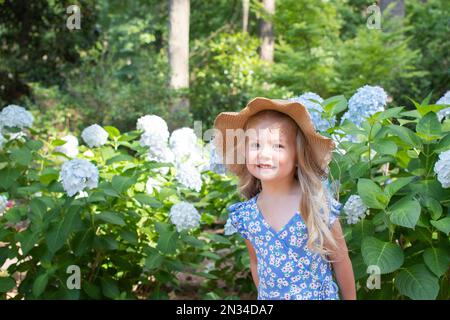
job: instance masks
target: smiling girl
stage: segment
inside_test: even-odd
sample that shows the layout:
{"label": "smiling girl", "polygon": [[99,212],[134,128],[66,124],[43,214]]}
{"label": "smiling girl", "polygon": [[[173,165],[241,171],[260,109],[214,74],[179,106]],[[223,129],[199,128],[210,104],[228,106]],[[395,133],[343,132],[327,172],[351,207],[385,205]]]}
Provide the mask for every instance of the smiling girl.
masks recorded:
{"label": "smiling girl", "polygon": [[[258,299],[284,299],[288,300],[309,299],[356,299],[354,275],[346,244],[338,217],[342,205],[333,198],[327,184],[328,168],[334,144],[332,140],[317,133],[306,108],[298,102],[260,98],[255,98],[240,112],[221,112],[215,120],[215,127],[219,133],[214,141],[227,168],[239,178],[239,193],[248,200],[236,203],[228,207],[230,222],[244,239],[249,252],[251,273],[258,292]],[[239,130],[245,133],[244,139],[235,146],[234,139],[227,139],[226,134],[234,134]],[[245,164],[234,160],[235,150],[245,153]],[[333,281],[333,271],[337,282]]]}

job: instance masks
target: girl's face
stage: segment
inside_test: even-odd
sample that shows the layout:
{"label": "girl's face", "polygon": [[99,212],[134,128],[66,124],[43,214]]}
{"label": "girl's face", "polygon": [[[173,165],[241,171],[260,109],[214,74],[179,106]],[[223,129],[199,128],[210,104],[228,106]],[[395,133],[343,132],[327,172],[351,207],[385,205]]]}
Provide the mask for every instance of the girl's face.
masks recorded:
{"label": "girl's face", "polygon": [[246,166],[248,171],[255,177],[263,181],[273,181],[293,176],[297,162],[296,147],[296,132],[293,130],[286,130],[286,126],[280,125],[280,122],[276,123],[272,120],[265,118],[252,125],[247,126],[247,130],[251,129],[248,135],[248,141],[246,144]]}

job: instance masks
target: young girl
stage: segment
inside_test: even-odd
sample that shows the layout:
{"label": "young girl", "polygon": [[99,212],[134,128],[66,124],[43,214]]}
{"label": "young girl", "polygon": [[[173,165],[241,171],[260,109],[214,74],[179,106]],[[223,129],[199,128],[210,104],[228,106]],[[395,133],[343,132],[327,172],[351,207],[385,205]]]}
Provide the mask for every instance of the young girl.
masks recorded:
{"label": "young girl", "polygon": [[[328,165],[331,159],[331,153],[335,146],[332,140],[317,133],[306,108],[298,102],[260,98],[255,98],[240,112],[223,112],[215,119],[215,128],[219,130],[214,142],[229,171],[237,175],[239,179],[239,191],[248,201],[235,203],[228,207],[230,222],[245,240],[249,252],[251,273],[255,284],[258,289],[258,299],[339,299],[339,292],[342,299],[356,299],[354,276],[342,230],[338,218],[342,205],[331,196],[328,184]],[[234,159],[236,149],[238,157],[244,157],[244,162]],[[333,281],[332,270],[333,268],[338,285]],[[238,137],[238,144],[233,144]]]}

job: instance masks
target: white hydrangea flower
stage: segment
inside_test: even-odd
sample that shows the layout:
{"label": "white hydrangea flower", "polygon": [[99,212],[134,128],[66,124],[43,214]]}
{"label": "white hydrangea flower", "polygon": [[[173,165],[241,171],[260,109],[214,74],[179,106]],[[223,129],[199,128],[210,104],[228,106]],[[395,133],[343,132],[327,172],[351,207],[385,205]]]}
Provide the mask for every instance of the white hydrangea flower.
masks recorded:
{"label": "white hydrangea flower", "polygon": [[439,154],[439,160],[435,163],[434,170],[437,175],[437,179],[441,184],[443,188],[447,188],[450,187],[450,150],[449,150]]}
{"label": "white hydrangea flower", "polygon": [[72,196],[86,188],[93,189],[91,188],[96,188],[98,184],[99,174],[97,167],[89,161],[82,159],[73,159],[68,161],[64,162],[61,169],[60,176],[64,190],[66,191],[69,196]]}
{"label": "white hydrangea flower", "polygon": [[224,227],[224,235],[231,235],[237,232],[237,230],[231,222],[230,218],[229,220],[228,218]]}
{"label": "white hydrangea flower", "polygon": [[0,127],[17,127],[21,129],[25,128],[29,128],[33,125],[34,118],[31,113],[24,108],[20,106],[14,105],[9,105],[2,110],[0,114]]}
{"label": "white hydrangea flower", "polygon": [[358,195],[351,195],[345,204],[343,208],[347,215],[347,223],[350,224],[355,224],[359,222],[359,220],[363,219],[365,216],[366,211],[368,208],[363,202],[362,198]]}
{"label": "white hydrangea flower", "polygon": [[[450,91],[447,91],[436,103],[436,104],[441,105],[450,105]],[[446,119],[450,117],[450,107],[438,111],[438,113],[437,114],[440,122],[444,117]]]}
{"label": "white hydrangea flower", "polygon": [[141,117],[137,121],[137,130],[141,130],[145,132],[149,133],[154,136],[158,136],[161,141],[167,142],[169,136],[169,132],[168,127],[166,121],[162,118],[158,116],[154,115],[146,115]]}
{"label": "white hydrangea flower", "polygon": [[197,168],[190,163],[177,163],[176,168],[176,175],[175,177],[178,182],[187,188],[192,189],[198,192],[201,190],[202,184],[202,179],[201,174]]}
{"label": "white hydrangea flower", "polygon": [[0,131],[0,150],[2,150],[4,143],[5,145],[6,140],[2,134],[1,133]]}
{"label": "white hydrangea flower", "polygon": [[65,154],[67,157],[72,158],[76,157],[79,153],[78,148],[78,139],[74,136],[69,134],[61,138],[61,140],[63,140],[67,142],[63,145],[55,147],[54,151],[57,152]]}
{"label": "white hydrangea flower", "polygon": [[207,162],[203,158],[203,151],[198,138],[195,133],[193,129],[187,127],[183,127],[172,132],[169,142],[170,147],[174,155],[177,162],[183,162],[187,161],[192,163],[194,165],[199,166]]}
{"label": "white hydrangea flower", "polygon": [[169,215],[171,222],[175,225],[178,232],[185,230],[189,230],[200,226],[200,221],[201,217],[196,208],[191,204],[183,201],[176,204],[171,207]]}
{"label": "white hydrangea flower", "polygon": [[6,197],[4,195],[0,195],[0,218],[4,214],[7,208],[8,201]]}
{"label": "white hydrangea flower", "polygon": [[150,177],[149,177],[146,182],[146,192],[147,194],[151,194],[156,190],[159,192],[161,188],[160,189],[161,183],[157,179]]}
{"label": "white hydrangea flower", "polygon": [[95,147],[99,147],[103,145],[107,142],[108,138],[108,133],[102,127],[97,124],[95,124],[88,127],[83,130],[81,136],[84,141],[90,148]]}
{"label": "white hydrangea flower", "polygon": [[326,119],[321,116],[324,111],[321,104],[325,100],[317,94],[312,92],[306,92],[299,96],[289,99],[289,101],[294,101],[300,103],[306,107],[311,117],[311,119],[314,124],[315,129],[319,131],[325,131],[330,128],[335,126],[336,122],[335,116],[330,119]]}
{"label": "white hydrangea flower", "polygon": [[209,166],[208,170],[210,170],[218,174],[225,174],[227,171],[226,167],[222,162],[218,154],[217,149],[214,143],[211,140],[205,148],[210,151],[209,152],[209,157],[210,161],[209,162]]}

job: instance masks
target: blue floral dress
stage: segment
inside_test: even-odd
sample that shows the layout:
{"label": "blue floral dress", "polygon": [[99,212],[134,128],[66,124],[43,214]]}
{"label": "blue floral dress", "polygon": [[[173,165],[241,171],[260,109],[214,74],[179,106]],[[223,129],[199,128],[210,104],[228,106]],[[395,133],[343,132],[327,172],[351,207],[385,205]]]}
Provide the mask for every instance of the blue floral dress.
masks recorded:
{"label": "blue floral dress", "polygon": [[[258,289],[258,300],[339,300],[338,287],[332,276],[331,264],[322,258],[320,254],[311,252],[306,246],[308,237],[307,228],[303,219],[298,210],[285,226],[277,232],[267,223],[257,206],[258,194],[247,201],[235,203],[228,207],[230,223],[240,235],[251,242],[257,254],[257,260],[259,284]],[[342,204],[331,197],[331,208],[329,227],[333,224],[340,212]]]}

